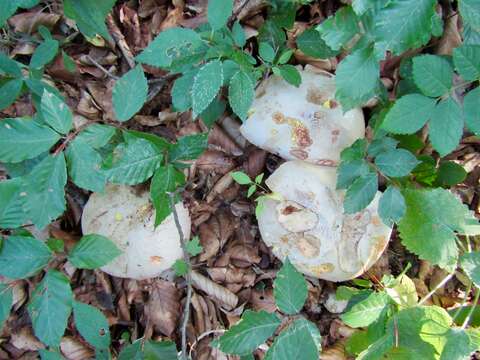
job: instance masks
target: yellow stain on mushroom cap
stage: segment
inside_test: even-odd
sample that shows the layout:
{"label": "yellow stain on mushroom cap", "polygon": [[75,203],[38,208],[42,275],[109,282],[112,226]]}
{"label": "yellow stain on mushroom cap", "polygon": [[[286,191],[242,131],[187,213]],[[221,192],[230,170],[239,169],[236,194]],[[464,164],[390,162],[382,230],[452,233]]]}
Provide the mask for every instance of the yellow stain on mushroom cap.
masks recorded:
{"label": "yellow stain on mushroom cap", "polygon": [[117,212],[116,212],[114,216],[115,220],[115,221],[119,222],[117,221],[122,221],[123,219],[123,215],[121,213]]}

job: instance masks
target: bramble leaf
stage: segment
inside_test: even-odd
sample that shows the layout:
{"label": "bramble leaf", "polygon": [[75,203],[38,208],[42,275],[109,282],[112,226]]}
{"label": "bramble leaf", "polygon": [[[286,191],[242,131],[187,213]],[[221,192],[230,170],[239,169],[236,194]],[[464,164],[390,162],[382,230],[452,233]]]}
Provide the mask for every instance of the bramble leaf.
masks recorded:
{"label": "bramble leaf", "polygon": [[20,191],[22,183],[22,178],[13,178],[15,179],[4,180],[0,182],[0,228],[6,229],[19,227],[27,222],[26,215],[23,210],[20,195]]}
{"label": "bramble leaf", "polygon": [[207,15],[208,21],[213,31],[219,30],[226,25],[229,18],[232,13],[233,9],[233,0],[208,0],[208,6]]}
{"label": "bramble leaf", "polygon": [[73,304],[73,310],[75,325],[82,336],[88,343],[98,349],[105,349],[109,347],[111,340],[108,321],[105,316],[101,311],[94,307],[80,302],[74,301]]}
{"label": "bramble leaf", "polygon": [[300,50],[306,55],[311,56],[315,58],[326,59],[335,56],[336,52],[329,48],[328,46],[322,38],[319,32],[313,28],[309,28],[302,33],[296,40],[297,45]]}
{"label": "bramble leaf", "polygon": [[463,21],[467,24],[473,29],[478,32],[480,32],[480,0],[460,0],[459,3],[459,7],[462,18]]}
{"label": "bramble leaf", "polygon": [[283,313],[291,315],[296,314],[302,309],[306,300],[308,291],[306,281],[301,273],[297,271],[290,261],[286,258],[281,269],[280,269],[274,282],[274,294],[276,305]]}
{"label": "bramble leaf", "polygon": [[232,78],[230,82],[228,99],[231,107],[235,114],[243,121],[245,121],[248,115],[248,112],[253,102],[255,94],[254,85],[250,77],[246,73],[242,71],[238,71]]}
{"label": "bramble leaf", "polygon": [[223,70],[222,63],[217,60],[213,60],[202,66],[194,78],[191,95],[192,95],[192,109],[195,117],[202,113],[214,99],[217,95],[223,82]]}
{"label": "bramble leaf", "polygon": [[122,121],[126,121],[133,117],[143,106],[147,99],[148,87],[147,79],[146,78],[141,65],[137,65],[135,68],[129,71],[116,81],[113,90],[112,97],[113,107],[117,120]]}
{"label": "bramble leaf", "polygon": [[337,178],[336,189],[346,189],[359,177],[366,175],[370,172],[370,168],[364,159],[355,159],[357,160],[342,161],[339,166],[337,170]]}
{"label": "bramble leaf", "polygon": [[429,138],[433,147],[442,157],[450,153],[459,145],[463,132],[464,123],[463,116],[463,112],[461,108],[453,98],[449,97],[449,98],[438,103],[434,109],[429,124]]}
{"label": "bramble leaf", "polygon": [[384,292],[372,292],[369,296],[353,305],[349,310],[340,316],[343,322],[349,326],[356,328],[368,326],[377,320],[390,302],[389,296]]}
{"label": "bramble leaf", "polygon": [[362,210],[369,205],[375,196],[378,189],[378,178],[376,173],[369,173],[356,179],[348,189],[346,193],[344,205],[344,209],[345,213],[350,214],[355,213]]}
{"label": "bramble leaf", "polygon": [[464,112],[465,119],[465,123],[468,129],[473,132],[477,135],[480,135],[480,111],[478,111],[478,107],[480,103],[480,87],[478,87],[468,93],[464,98],[463,108]]}
{"label": "bramble leaf", "polygon": [[480,79],[480,45],[464,45],[453,50],[453,59],[455,67],[464,80],[471,81],[475,80]]}
{"label": "bramble leaf", "polygon": [[182,76],[175,80],[171,91],[172,103],[175,109],[176,110],[181,112],[186,111],[192,106],[191,90],[192,88],[194,78],[197,72],[196,70],[185,72]]}
{"label": "bramble leaf", "polygon": [[[295,66],[287,64],[288,65],[280,65],[277,67],[273,67],[273,72],[277,75],[279,75],[286,81],[290,84],[296,87],[299,87],[301,83],[301,77],[300,73]],[[278,69],[278,71],[275,70]]]}
{"label": "bramble leaf", "polygon": [[392,149],[378,155],[375,160],[375,163],[379,169],[384,175],[392,177],[399,177],[406,176],[420,163],[412,153],[404,149]]}
{"label": "bramble leaf", "polygon": [[452,328],[448,330],[446,337],[447,339],[439,360],[467,360],[471,359],[471,354],[478,350],[479,346],[478,338],[479,336],[477,329],[465,329]]}
{"label": "bramble leaf", "polygon": [[440,164],[437,174],[436,185],[441,186],[453,186],[457,184],[462,183],[466,178],[468,174],[462,166],[452,161],[445,161]]}
{"label": "bramble leaf", "polygon": [[47,90],[46,89],[43,93],[41,100],[41,107],[42,119],[50,126],[55,130],[60,133],[65,135],[72,129],[73,121],[73,117],[72,113],[68,107],[63,100]]}
{"label": "bramble leaf", "polygon": [[75,267],[83,269],[94,269],[99,268],[111,262],[122,253],[112,241],[104,236],[96,234],[89,234],[83,236],[80,240],[74,247],[69,254],[68,259]]}
{"label": "bramble leaf", "polygon": [[452,84],[453,70],[449,62],[440,56],[430,55],[424,55],[413,58],[413,74],[414,82],[424,95],[431,97],[438,97],[448,93]]}
{"label": "bramble leaf", "polygon": [[465,272],[472,281],[477,287],[480,287],[480,251],[474,251],[463,254],[460,259],[460,265]]}
{"label": "bramble leaf", "polygon": [[397,188],[393,186],[389,186],[386,190],[382,195],[379,201],[378,213],[383,222],[388,226],[392,226],[394,223],[398,223],[404,215],[406,210],[405,200],[402,194]]}
{"label": "bramble leaf", "polygon": [[201,134],[190,135],[184,136],[179,138],[177,142],[171,148],[169,155],[169,160],[173,162],[173,161],[184,160],[192,160],[196,159],[204,152],[207,147],[208,141],[208,133],[199,133]]}
{"label": "bramble leaf", "polygon": [[347,44],[349,40],[353,38],[360,30],[358,23],[359,21],[351,6],[346,6],[339,9],[335,14],[321,23],[316,29],[318,31],[328,47],[334,51],[339,50]]}

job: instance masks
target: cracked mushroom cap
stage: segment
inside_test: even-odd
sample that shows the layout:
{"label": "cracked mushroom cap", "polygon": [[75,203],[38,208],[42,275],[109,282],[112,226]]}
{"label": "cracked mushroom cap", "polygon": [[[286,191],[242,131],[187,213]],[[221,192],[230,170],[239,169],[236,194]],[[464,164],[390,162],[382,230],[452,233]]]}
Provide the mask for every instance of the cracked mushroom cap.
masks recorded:
{"label": "cracked mushroom cap", "polygon": [[[182,257],[183,253],[181,247],[179,234],[174,222],[173,214],[169,215],[161,224],[154,229],[155,211],[149,199],[148,191],[138,192],[136,188],[122,185],[112,185],[108,184],[104,193],[92,193],[84,209],[82,216],[82,226],[83,234],[99,234],[107,237],[114,242],[123,253],[101,269],[111,275],[124,278],[141,279],[156,277],[163,271],[171,267],[176,260]],[[181,202],[176,207],[183,233],[187,240],[190,236],[191,221],[188,211]]]}
{"label": "cracked mushroom cap", "polygon": [[365,124],[362,109],[356,108],[344,113],[340,105],[334,100],[335,90],[335,77],[327,72],[320,72],[306,69],[300,71],[302,79],[301,85],[297,88],[289,84],[279,76],[274,75],[267,79],[257,92],[257,96],[252,105],[249,117],[240,129],[244,137],[253,144],[263,149],[276,154],[287,160],[302,160],[321,165],[334,165],[340,160],[340,152],[359,138],[364,138]]}
{"label": "cracked mushroom cap", "polygon": [[280,195],[281,201],[270,199],[266,200],[264,209],[258,217],[259,228],[264,242],[272,248],[272,252],[283,261],[287,256],[299,271],[311,276],[331,281],[345,281],[359,276],[371,267],[378,259],[386,247],[390,237],[392,229],[383,224],[377,214],[378,201],[381,193],[377,193],[372,203],[364,210],[355,214],[343,214],[344,190],[336,190],[336,168],[318,166],[300,161],[290,161],[283,164],[267,179],[266,183],[273,192]]}

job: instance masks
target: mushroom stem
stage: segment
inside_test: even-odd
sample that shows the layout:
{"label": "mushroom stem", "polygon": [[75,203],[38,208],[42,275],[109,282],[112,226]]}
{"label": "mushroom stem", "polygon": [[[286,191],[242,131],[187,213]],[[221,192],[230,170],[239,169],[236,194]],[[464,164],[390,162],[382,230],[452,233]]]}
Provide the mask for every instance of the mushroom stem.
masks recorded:
{"label": "mushroom stem", "polygon": [[181,355],[182,359],[188,360],[187,351],[187,336],[186,332],[190,314],[190,307],[192,295],[192,287],[191,264],[190,257],[186,246],[186,242],[179,219],[175,204],[175,198],[176,192],[168,193],[169,197],[170,207],[172,210],[173,215],[175,224],[180,238],[180,242],[183,252],[183,259],[187,265],[188,271],[185,276],[187,287],[187,296],[184,307],[184,313],[183,321],[181,326],[182,348]]}

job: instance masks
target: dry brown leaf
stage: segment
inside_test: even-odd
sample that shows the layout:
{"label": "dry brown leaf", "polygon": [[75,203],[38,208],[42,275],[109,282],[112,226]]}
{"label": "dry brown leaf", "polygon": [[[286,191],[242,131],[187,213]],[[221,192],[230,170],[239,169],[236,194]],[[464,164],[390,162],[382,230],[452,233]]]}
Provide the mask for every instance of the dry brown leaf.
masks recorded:
{"label": "dry brown leaf", "polygon": [[72,337],[67,336],[62,338],[60,345],[60,350],[67,360],[82,360],[89,359],[94,357],[94,351],[79,341]]}
{"label": "dry brown leaf", "polygon": [[180,315],[180,298],[179,291],[173,283],[164,280],[156,279],[151,286],[150,295],[145,308],[145,315],[149,322],[154,325],[154,328],[159,332],[167,336],[171,336],[177,325]]}
{"label": "dry brown leaf", "polygon": [[200,242],[204,250],[199,257],[199,261],[205,261],[215,256],[218,252],[233,234],[237,225],[231,213],[225,209],[221,209],[205,223],[201,224],[199,230]]}
{"label": "dry brown leaf", "polygon": [[15,347],[20,350],[29,351],[36,351],[40,349],[44,349],[45,347],[33,334],[31,327],[22,327],[18,333],[12,333],[11,338],[11,344]]}
{"label": "dry brown leaf", "polygon": [[449,15],[447,16],[444,27],[444,32],[437,45],[435,49],[435,53],[439,55],[452,55],[452,50],[457,47],[461,45],[462,41],[461,36],[459,32],[459,18],[458,14],[453,14],[453,10],[451,10]]}
{"label": "dry brown leaf", "polygon": [[40,12],[38,11],[31,11],[27,12],[20,13],[9,18],[8,23],[13,27],[15,32],[31,33],[36,31],[38,27],[42,25],[50,29],[52,29],[59,20],[60,20],[61,16],[57,14]]}
{"label": "dry brown leaf", "polygon": [[229,154],[236,156],[243,155],[243,150],[237,144],[219,125],[215,124],[209,134],[208,141],[209,144],[217,146],[222,150]]}
{"label": "dry brown leaf", "polygon": [[233,169],[235,166],[234,160],[221,151],[215,150],[206,150],[195,162],[197,166],[200,170],[211,172],[213,171],[219,174],[224,174]]}
{"label": "dry brown leaf", "polygon": [[253,289],[251,293],[250,302],[254,310],[257,311],[264,310],[268,312],[275,312],[277,309],[273,293],[273,289],[259,290]]}

